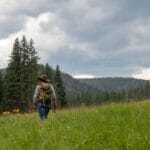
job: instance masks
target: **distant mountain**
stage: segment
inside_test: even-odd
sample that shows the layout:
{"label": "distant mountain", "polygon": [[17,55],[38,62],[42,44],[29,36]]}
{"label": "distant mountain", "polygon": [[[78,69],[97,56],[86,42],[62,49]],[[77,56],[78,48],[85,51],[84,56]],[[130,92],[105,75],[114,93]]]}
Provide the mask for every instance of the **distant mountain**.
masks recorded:
{"label": "distant mountain", "polygon": [[98,89],[93,87],[94,86],[89,85],[85,83],[80,82],[79,80],[75,79],[71,76],[69,74],[63,73],[62,74],[62,78],[67,94],[71,95],[75,95],[79,94],[83,91],[91,91],[93,93],[98,92]]}
{"label": "distant mountain", "polygon": [[146,84],[147,80],[136,79],[132,78],[102,78],[84,79],[75,79],[71,76],[68,74],[64,73],[63,72],[62,77],[65,87],[67,94],[72,95],[72,94],[74,95],[79,94],[83,91],[88,91],[94,94],[101,91],[109,91],[107,92],[114,91],[119,91],[133,89],[142,86]]}
{"label": "distant mountain", "polygon": [[79,82],[90,86],[98,90],[105,91],[116,91],[127,90],[133,88],[139,87],[144,85],[147,81],[147,80],[136,79],[132,78],[96,78],[92,79],[78,79],[78,81],[81,81]]}

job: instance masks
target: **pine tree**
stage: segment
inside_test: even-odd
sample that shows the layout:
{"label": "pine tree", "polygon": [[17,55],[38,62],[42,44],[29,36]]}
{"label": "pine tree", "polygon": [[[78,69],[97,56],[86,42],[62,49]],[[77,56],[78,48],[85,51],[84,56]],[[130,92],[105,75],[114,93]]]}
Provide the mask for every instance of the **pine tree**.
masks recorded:
{"label": "pine tree", "polygon": [[29,45],[28,43],[25,36],[23,36],[22,40],[20,43],[18,37],[15,41],[13,48],[12,53],[10,57],[10,61],[8,66],[5,78],[5,99],[8,101],[5,101],[6,105],[10,106],[9,107],[9,109],[13,109],[14,107],[18,107],[22,109],[22,111],[27,111],[32,101],[33,91],[35,87],[37,77],[38,67],[38,58],[37,53],[33,45],[33,40],[30,40],[30,41]]}
{"label": "pine tree", "polygon": [[32,102],[32,97],[33,93],[37,78],[38,74],[38,62],[39,58],[36,51],[34,47],[34,42],[31,38],[28,45],[28,43],[25,36],[23,36],[21,43],[22,60],[21,64],[22,72],[21,85],[22,85],[21,89],[22,93],[21,99],[22,103],[22,106],[24,106],[24,111],[28,111],[28,109]]}
{"label": "pine tree", "polygon": [[25,36],[23,36],[20,44],[21,46],[21,92],[22,90],[21,95],[22,108],[25,109],[26,106],[27,108],[27,101],[26,103],[27,99],[26,100],[27,96],[26,94],[28,93],[29,77],[28,79],[29,69],[28,71],[29,67],[28,69],[29,64],[28,66],[29,62],[29,53],[27,41]]}
{"label": "pine tree", "polygon": [[5,77],[5,84],[4,82],[5,90],[5,100],[8,100],[4,102],[6,103],[4,104],[6,104],[8,109],[11,109],[16,106],[19,105],[20,101],[20,97],[21,95],[20,91],[21,85],[20,83],[21,79],[21,52],[19,40],[17,37],[14,43],[12,53],[10,57],[10,62],[9,62]]}
{"label": "pine tree", "polygon": [[57,95],[57,97],[60,102],[61,107],[63,107],[67,105],[66,99],[64,98],[66,97],[65,88],[63,84],[63,82],[61,76],[61,72],[58,65],[57,65],[55,73],[55,87]]}
{"label": "pine tree", "polygon": [[32,102],[32,97],[34,90],[37,80],[39,67],[38,62],[39,58],[37,53],[34,47],[34,42],[31,38],[28,46],[28,57],[29,55],[27,66],[28,76],[27,74],[28,81],[28,85],[27,98],[27,102],[28,108]]}
{"label": "pine tree", "polygon": [[54,84],[54,78],[55,72],[53,68],[49,66],[48,62],[45,67],[45,73],[48,77],[49,78],[51,83]]}
{"label": "pine tree", "polygon": [[2,112],[3,106],[3,76],[1,72],[0,73],[0,112]]}
{"label": "pine tree", "polygon": [[147,81],[144,87],[144,92],[145,90],[144,94],[146,99],[150,98],[150,83]]}

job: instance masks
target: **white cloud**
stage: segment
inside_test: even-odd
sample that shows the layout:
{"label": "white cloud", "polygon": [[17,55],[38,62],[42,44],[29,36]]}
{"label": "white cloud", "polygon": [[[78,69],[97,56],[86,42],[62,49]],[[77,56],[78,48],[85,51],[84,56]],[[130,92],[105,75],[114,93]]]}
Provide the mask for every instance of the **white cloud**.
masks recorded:
{"label": "white cloud", "polygon": [[[10,43],[13,43],[15,38],[17,37],[22,38],[23,35],[26,35],[28,40],[28,38],[33,38],[33,39],[35,42],[35,46],[38,50],[40,57],[46,59],[50,58],[49,53],[53,54],[54,52],[58,51],[61,47],[65,47],[68,42],[67,41],[67,35],[63,32],[59,26],[57,26],[57,16],[55,16],[55,14],[48,12],[44,12],[46,13],[41,14],[37,17],[26,17],[26,22],[23,29],[13,34],[10,34],[7,38],[0,40],[0,43],[1,57],[4,57],[4,59],[1,58],[0,60],[1,64],[5,64],[4,66],[6,67],[7,62],[6,61],[8,58],[8,54],[9,56],[12,48],[12,44]],[[51,26],[50,30],[43,30],[43,27],[44,25]]]}
{"label": "white cloud", "polygon": [[7,56],[10,56],[11,48],[12,50],[12,44],[11,40],[7,39],[3,39],[1,40],[0,41],[0,68],[5,68],[7,66],[9,57]]}
{"label": "white cloud", "polygon": [[31,17],[27,18],[27,22],[26,22],[24,31],[23,31],[27,36],[31,36],[34,40],[38,49],[40,49],[44,51],[50,51],[52,52],[57,50],[61,47],[64,47],[66,43],[67,39],[67,35],[66,34],[57,24],[57,20],[59,20],[59,18],[54,14],[50,12],[46,12],[42,14],[40,14],[37,18]]}
{"label": "white cloud", "polygon": [[1,56],[5,58],[0,60],[1,64],[5,64],[4,67],[6,67],[7,61],[10,54],[12,48],[12,44],[17,36],[21,39],[24,34],[28,38],[26,39],[31,38],[35,41],[35,46],[37,49],[41,58],[41,62],[44,63],[49,59],[56,53],[65,47],[69,49],[65,49],[67,50],[74,50],[79,53],[82,51],[84,52],[91,57],[93,57],[95,53],[91,50],[90,52],[90,46],[88,43],[84,42],[77,42],[73,41],[69,35],[65,32],[63,30],[59,24],[60,18],[55,14],[51,12],[45,12],[36,17],[32,17],[26,16],[26,21],[23,28],[19,31],[15,33],[9,35],[7,38],[0,40],[0,44]]}
{"label": "white cloud", "polygon": [[144,68],[142,69],[137,73],[133,75],[134,78],[141,79],[150,80],[150,68]]}
{"label": "white cloud", "polygon": [[86,79],[95,78],[95,76],[94,75],[86,74],[79,74],[77,75],[73,75],[73,78],[78,79]]}

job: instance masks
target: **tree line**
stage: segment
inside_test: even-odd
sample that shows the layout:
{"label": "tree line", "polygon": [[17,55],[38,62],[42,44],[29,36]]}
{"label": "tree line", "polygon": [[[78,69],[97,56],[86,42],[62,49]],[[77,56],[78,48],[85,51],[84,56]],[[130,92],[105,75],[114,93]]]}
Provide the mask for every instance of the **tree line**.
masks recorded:
{"label": "tree line", "polygon": [[28,112],[32,107],[32,100],[35,87],[38,83],[37,79],[40,74],[46,74],[50,79],[50,80],[54,85],[59,102],[62,107],[66,105],[65,95],[65,90],[61,77],[61,72],[59,66],[57,65],[56,69],[54,69],[47,64],[45,65],[39,65],[38,62],[40,58],[34,46],[34,42],[31,38],[28,42],[25,36],[23,36],[20,42],[19,38],[17,38],[15,40],[13,44],[13,48],[10,57],[9,61],[8,66],[5,73],[4,74],[0,73],[0,111],[11,111],[16,108],[18,108],[23,112]]}
{"label": "tree line", "polygon": [[85,90],[73,97],[70,94],[67,99],[67,101],[69,106],[71,106],[71,107],[84,105],[85,106],[96,105],[100,105],[106,103],[111,103],[116,102],[114,103],[127,102],[141,101],[143,100],[150,99],[150,84],[148,80],[145,84],[135,88],[127,89],[129,90],[113,91],[99,91],[101,90],[94,92],[89,90]]}

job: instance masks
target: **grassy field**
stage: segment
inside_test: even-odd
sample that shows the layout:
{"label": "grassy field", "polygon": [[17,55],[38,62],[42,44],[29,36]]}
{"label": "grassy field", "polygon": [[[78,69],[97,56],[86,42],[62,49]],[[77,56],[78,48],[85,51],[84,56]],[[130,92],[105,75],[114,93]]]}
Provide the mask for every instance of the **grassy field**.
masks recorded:
{"label": "grassy field", "polygon": [[49,117],[46,121],[42,122],[39,119],[37,113],[21,115],[12,115],[5,117],[0,117],[0,150],[150,150],[150,101],[146,101],[142,102],[129,104],[112,104],[99,107],[86,108],[82,108],[58,111],[54,114],[55,113],[50,112]]}

